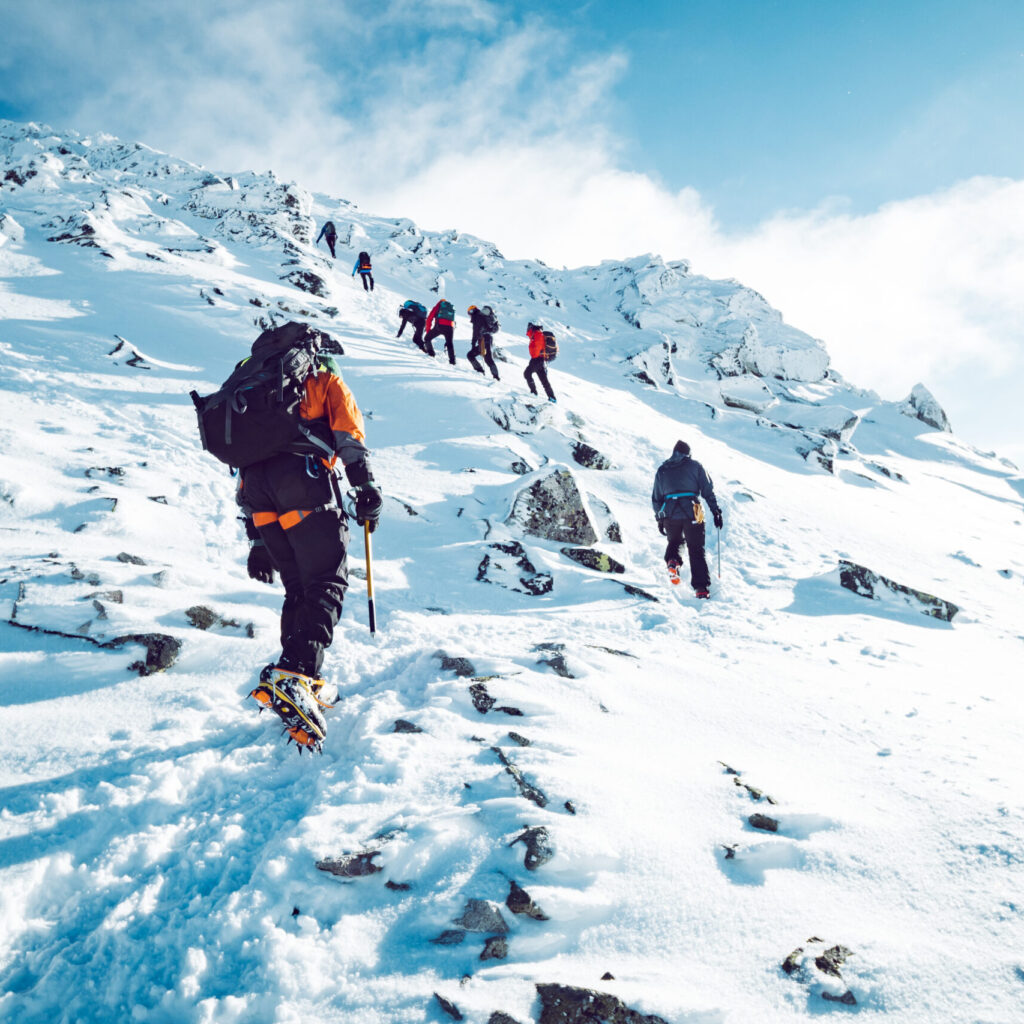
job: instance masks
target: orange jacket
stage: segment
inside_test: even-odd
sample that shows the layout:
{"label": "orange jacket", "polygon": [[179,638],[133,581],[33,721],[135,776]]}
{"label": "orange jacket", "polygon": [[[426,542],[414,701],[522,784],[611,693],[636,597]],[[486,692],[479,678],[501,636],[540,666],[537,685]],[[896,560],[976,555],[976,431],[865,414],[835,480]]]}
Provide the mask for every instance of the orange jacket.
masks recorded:
{"label": "orange jacket", "polygon": [[529,348],[529,353],[532,358],[544,358],[546,350],[546,345],[542,328],[537,327],[533,327],[533,329],[527,328],[527,335],[530,341]]}
{"label": "orange jacket", "polygon": [[305,420],[324,422],[333,436],[334,448],[346,465],[366,456],[364,420],[353,395],[338,375],[326,371],[307,377],[305,384],[305,395],[300,404],[300,416]]}

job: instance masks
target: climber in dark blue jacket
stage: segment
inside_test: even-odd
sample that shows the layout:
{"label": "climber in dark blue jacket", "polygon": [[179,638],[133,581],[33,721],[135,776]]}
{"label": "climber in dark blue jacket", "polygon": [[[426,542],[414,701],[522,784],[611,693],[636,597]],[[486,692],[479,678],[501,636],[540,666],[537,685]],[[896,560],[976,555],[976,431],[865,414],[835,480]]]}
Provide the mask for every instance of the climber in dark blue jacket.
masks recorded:
{"label": "climber in dark blue jacket", "polygon": [[680,440],[675,444],[672,456],[661,465],[656,474],[652,494],[652,503],[659,530],[668,540],[665,556],[671,582],[676,585],[680,584],[679,569],[682,563],[680,547],[684,540],[688,551],[691,574],[691,584],[698,598],[709,598],[710,576],[705,555],[705,518],[701,498],[705,500],[711,510],[715,527],[721,530],[723,523],[722,513],[714,493],[712,482],[702,465],[691,457],[689,444]]}

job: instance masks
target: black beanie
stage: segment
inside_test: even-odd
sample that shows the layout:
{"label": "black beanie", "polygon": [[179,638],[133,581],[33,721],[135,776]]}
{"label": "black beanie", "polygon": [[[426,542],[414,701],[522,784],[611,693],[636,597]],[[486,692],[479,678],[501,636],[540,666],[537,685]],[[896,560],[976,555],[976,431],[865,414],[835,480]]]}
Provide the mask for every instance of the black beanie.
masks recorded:
{"label": "black beanie", "polygon": [[690,448],[689,444],[682,440],[678,440],[675,445],[672,454],[689,456],[690,452]]}

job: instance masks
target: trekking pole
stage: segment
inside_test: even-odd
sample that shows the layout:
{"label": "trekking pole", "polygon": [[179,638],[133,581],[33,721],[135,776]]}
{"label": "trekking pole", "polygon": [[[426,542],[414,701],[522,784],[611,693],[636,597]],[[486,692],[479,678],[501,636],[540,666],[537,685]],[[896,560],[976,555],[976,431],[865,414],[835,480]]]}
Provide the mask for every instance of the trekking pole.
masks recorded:
{"label": "trekking pole", "polygon": [[369,522],[364,520],[365,557],[368,606],[369,627],[371,635],[375,636],[376,628],[372,568],[372,555]]}
{"label": "trekking pole", "polygon": [[718,565],[717,572],[718,578],[721,579],[721,528],[718,528],[716,535],[716,549]]}

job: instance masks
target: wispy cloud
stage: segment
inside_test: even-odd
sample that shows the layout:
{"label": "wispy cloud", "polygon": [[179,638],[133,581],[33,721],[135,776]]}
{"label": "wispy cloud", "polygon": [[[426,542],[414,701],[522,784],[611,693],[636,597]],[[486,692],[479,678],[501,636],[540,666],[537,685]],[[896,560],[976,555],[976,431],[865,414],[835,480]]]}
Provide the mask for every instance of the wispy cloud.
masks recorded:
{"label": "wispy cloud", "polygon": [[[539,256],[550,263],[576,265],[650,251],[692,260],[695,271],[739,279],[763,292],[793,323],[827,340],[835,365],[852,379],[899,398],[919,378],[955,397],[946,403],[1007,437],[1021,434],[1018,426],[983,419],[967,389],[997,392],[1024,369],[1024,182],[984,177],[855,217],[836,202],[809,212],[780,213],[742,235],[721,230],[709,206],[694,189],[670,190],[652,174],[629,169],[621,141],[606,129],[603,113],[627,64],[625,54],[581,52],[576,38],[536,17],[515,17],[515,5],[487,0],[392,0],[375,4],[305,0],[226,0],[214,7],[183,0],[95,5],[39,0],[7,14],[0,66],[4,95],[37,118],[85,131],[106,130],[223,170],[266,169],[388,215],[409,215],[430,228],[457,227],[496,242],[510,256]],[[941,144],[943,113],[959,101],[957,90],[939,97],[895,149]]]}

